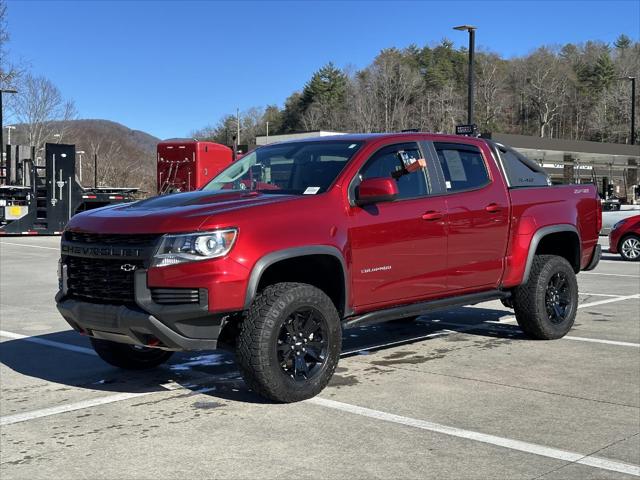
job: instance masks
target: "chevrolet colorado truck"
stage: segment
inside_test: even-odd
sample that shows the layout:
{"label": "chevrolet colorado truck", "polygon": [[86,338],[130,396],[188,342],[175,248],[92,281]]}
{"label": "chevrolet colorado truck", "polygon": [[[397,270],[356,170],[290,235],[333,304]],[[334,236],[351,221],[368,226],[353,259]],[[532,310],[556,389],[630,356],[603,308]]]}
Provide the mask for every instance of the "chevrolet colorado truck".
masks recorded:
{"label": "chevrolet colorado truck", "polygon": [[327,385],[338,363],[344,328],[415,317],[429,311],[499,299],[514,310],[521,329],[533,339],[558,339],[573,326],[578,302],[577,272],[595,268],[600,256],[601,207],[594,185],[551,185],[542,168],[507,146],[481,138],[421,133],[394,133],[325,137],[263,146],[234,162],[200,190],[157,197],[80,213],[70,220],[61,240],[60,289],[56,297],[58,311],[75,330],[88,336],[99,356],[114,366],[131,369],[152,368],[166,361],[174,351],[234,348],[242,376],[253,391],[274,401],[291,402],[313,397]]}

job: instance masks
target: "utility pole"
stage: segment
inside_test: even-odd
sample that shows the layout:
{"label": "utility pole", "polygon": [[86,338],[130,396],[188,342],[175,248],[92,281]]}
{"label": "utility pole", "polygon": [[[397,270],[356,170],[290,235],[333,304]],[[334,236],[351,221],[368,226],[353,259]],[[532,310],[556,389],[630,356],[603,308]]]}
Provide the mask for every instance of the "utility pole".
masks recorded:
{"label": "utility pole", "polygon": [[469,35],[468,76],[468,108],[467,123],[472,125],[474,114],[474,66],[475,44],[475,33],[476,27],[469,25],[463,25],[454,27],[454,30],[464,31],[468,31]]}
{"label": "utility pole", "polygon": [[13,93],[11,94],[19,93],[14,89],[4,89],[0,88],[0,160],[3,161],[5,156],[4,152],[5,148],[3,134],[4,134],[3,119],[3,102],[2,97],[3,93]]}
{"label": "utility pole", "polygon": [[94,188],[97,188],[98,186],[98,174],[97,170],[98,164],[97,153],[94,153]]}
{"label": "utility pole", "polygon": [[11,130],[15,130],[16,128],[15,126],[9,125],[5,128],[7,128],[8,137],[7,142],[8,145],[11,145]]}
{"label": "utility pole", "polygon": [[236,141],[236,145],[239,145],[240,143],[240,121],[239,108],[237,108],[237,130]]}
{"label": "utility pole", "polygon": [[267,142],[268,144],[269,130],[269,123],[267,120],[266,125],[266,136]]}

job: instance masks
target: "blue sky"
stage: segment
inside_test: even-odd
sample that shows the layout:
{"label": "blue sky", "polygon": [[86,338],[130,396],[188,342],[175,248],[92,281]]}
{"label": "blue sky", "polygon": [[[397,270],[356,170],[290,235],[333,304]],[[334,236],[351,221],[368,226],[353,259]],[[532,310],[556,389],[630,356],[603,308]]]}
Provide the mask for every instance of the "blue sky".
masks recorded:
{"label": "blue sky", "polygon": [[184,136],[196,128],[216,123],[223,114],[269,104],[282,105],[289,93],[301,88],[315,70],[327,62],[358,68],[366,67],[383,47],[435,44],[446,36],[458,46],[466,45],[467,33],[450,30],[452,26],[466,23],[478,26],[477,46],[509,57],[525,54],[541,44],[577,43],[592,39],[611,42],[622,32],[637,40],[640,35],[640,1],[491,1],[444,2],[330,1],[233,2],[177,1],[32,1],[8,0],[11,59],[27,62],[34,73],[47,76],[60,88],[65,96],[74,100],[81,118],[101,118],[116,121],[162,138]]}

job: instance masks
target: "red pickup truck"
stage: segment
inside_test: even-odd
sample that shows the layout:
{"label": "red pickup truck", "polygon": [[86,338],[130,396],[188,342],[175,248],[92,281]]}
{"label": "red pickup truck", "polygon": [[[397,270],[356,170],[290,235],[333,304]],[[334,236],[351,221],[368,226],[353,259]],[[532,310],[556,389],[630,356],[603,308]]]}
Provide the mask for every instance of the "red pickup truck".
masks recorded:
{"label": "red pickup truck", "polygon": [[291,402],[313,397],[326,386],[336,367],[341,349],[342,330],[350,327],[413,317],[432,310],[498,299],[513,309],[521,329],[533,339],[560,339],[573,325],[578,302],[577,272],[594,268],[599,260],[598,233],[601,227],[601,207],[594,185],[551,186],[542,168],[506,146],[485,139],[420,133],[331,136],[264,146],[233,163],[199,191],[180,193],[85,212],[71,218],[62,239],[57,308],[74,329],[88,336],[100,357],[118,368],[148,369],[166,361],[174,351],[233,347],[241,371],[250,389],[274,401]]}

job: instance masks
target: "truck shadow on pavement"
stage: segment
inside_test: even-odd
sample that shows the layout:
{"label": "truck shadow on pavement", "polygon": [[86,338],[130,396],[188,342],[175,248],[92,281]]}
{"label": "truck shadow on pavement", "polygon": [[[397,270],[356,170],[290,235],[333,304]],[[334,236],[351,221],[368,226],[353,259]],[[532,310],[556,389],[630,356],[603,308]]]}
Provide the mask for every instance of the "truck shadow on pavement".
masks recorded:
{"label": "truck shadow on pavement", "polygon": [[[19,374],[65,386],[61,389],[81,388],[114,393],[131,393],[158,392],[179,389],[186,389],[222,399],[251,403],[269,403],[246,387],[238,371],[232,353],[220,350],[204,352],[180,352],[175,354],[167,364],[153,370],[141,371],[126,371],[110,366],[94,354],[87,339],[70,330],[2,342],[0,350],[0,362]],[[462,307],[453,310],[433,313],[423,316],[412,322],[396,321],[365,327],[350,329],[343,332],[343,357],[373,353],[420,342],[461,331],[465,334],[494,339],[527,340],[516,325],[497,325],[489,323],[507,315],[510,311],[471,307]],[[5,382],[3,389],[5,396],[30,395],[26,391],[21,394],[19,386],[13,389]],[[52,346],[43,343],[56,342]]]}

